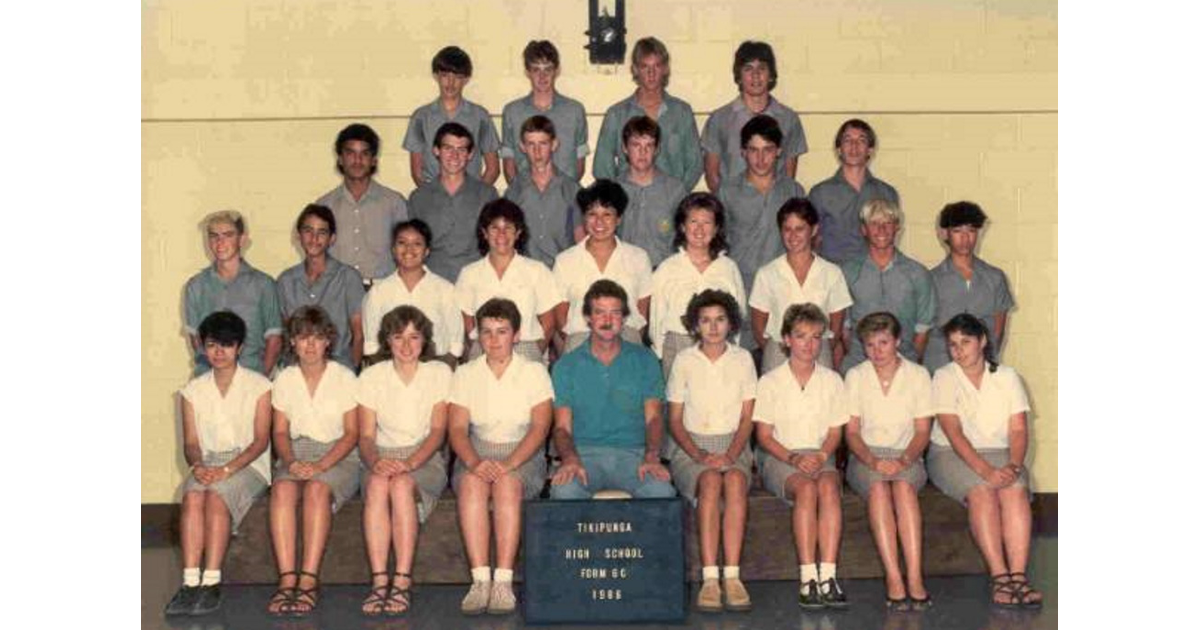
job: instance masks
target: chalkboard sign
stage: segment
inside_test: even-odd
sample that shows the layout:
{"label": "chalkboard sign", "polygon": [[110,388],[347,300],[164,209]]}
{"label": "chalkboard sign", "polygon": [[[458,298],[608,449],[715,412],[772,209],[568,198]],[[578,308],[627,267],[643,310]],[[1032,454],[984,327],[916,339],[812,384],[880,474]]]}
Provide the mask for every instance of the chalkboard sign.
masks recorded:
{"label": "chalkboard sign", "polygon": [[682,500],[668,499],[586,501],[537,501],[524,503],[524,598],[526,623],[561,623],[662,622],[683,621],[686,616],[686,592]]}

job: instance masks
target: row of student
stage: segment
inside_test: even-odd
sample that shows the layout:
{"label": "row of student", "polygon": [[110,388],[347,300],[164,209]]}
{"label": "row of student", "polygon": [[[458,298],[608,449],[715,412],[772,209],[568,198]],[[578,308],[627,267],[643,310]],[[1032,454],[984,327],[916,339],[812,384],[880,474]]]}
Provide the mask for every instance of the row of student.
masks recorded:
{"label": "row of student", "polygon": [[937,329],[957,313],[968,312],[986,321],[993,339],[1001,339],[1012,300],[1003,272],[974,257],[974,247],[986,217],[978,206],[967,201],[946,205],[939,217],[939,233],[950,252],[931,272],[899,251],[894,244],[902,222],[899,208],[884,199],[871,200],[862,207],[859,224],[867,252],[839,266],[816,254],[813,245],[824,234],[818,211],[809,199],[786,198],[773,213],[773,239],[784,252],[749,273],[730,255],[730,217],[719,197],[695,192],[681,199],[670,218],[673,254],[655,266],[644,249],[617,236],[629,215],[629,196],[611,180],[600,180],[576,193],[583,239],[556,255],[552,269],[525,254],[536,230],[518,204],[505,199],[490,200],[473,218],[469,229],[478,259],[466,264],[453,283],[431,268],[438,233],[422,219],[403,220],[389,229],[394,272],[377,279],[367,293],[355,272],[330,254],[339,242],[339,222],[330,208],[312,204],[302,211],[295,226],[305,261],[283,272],[276,283],[240,259],[246,229],[239,215],[227,211],[208,218],[208,242],[215,263],[191,279],[185,290],[185,319],[195,345],[197,374],[208,368],[193,330],[206,314],[225,307],[241,315],[251,329],[242,362],[269,375],[281,352],[279,320],[304,305],[320,305],[331,315],[340,333],[333,356],[356,370],[364,354],[377,350],[375,336],[383,315],[400,304],[418,305],[434,322],[433,344],[451,367],[460,357],[473,358],[481,354],[472,313],[486,300],[498,296],[514,301],[529,324],[518,350],[530,359],[543,360],[552,344],[557,357],[579,345],[588,333],[580,305],[593,281],[604,278],[617,282],[635,301],[624,335],[633,342],[646,336],[668,375],[676,353],[691,342],[680,320],[691,297],[707,287],[733,294],[750,331],[742,335],[743,347],[760,348],[763,373],[785,362],[777,325],[789,305],[808,302],[818,305],[831,321],[821,362],[843,372],[867,357],[851,331],[870,312],[885,311],[896,315],[906,333],[900,340],[901,354],[933,371],[950,360],[944,337]]}
{"label": "row of student", "polygon": [[[666,141],[655,162],[660,170],[682,184],[685,190],[693,190],[703,174],[709,190],[716,191],[722,182],[732,181],[747,168],[738,141],[739,129],[756,114],[770,114],[783,128],[786,142],[780,145],[785,157],[778,165],[779,176],[795,179],[798,157],[808,151],[803,127],[797,112],[772,98],[778,75],[773,49],[765,42],[745,41],[735,51],[732,75],[740,93],[731,102],[713,112],[700,134],[691,105],[666,91],[670,76],[670,55],[664,43],[651,36],[636,41],[629,63],[636,92],[607,109],[600,130],[593,165],[593,177],[613,179],[628,166],[628,157],[620,150],[619,137],[627,121],[644,115],[660,124]],[[578,101],[557,92],[556,82],[561,70],[558,50],[550,41],[534,39],[523,50],[524,67],[531,89],[529,94],[504,105],[501,118],[502,134],[498,134],[487,109],[464,98],[463,91],[473,75],[473,64],[468,54],[456,45],[442,48],[430,63],[440,93],[435,100],[414,110],[402,144],[410,156],[410,170],[414,183],[434,182],[439,173],[435,134],[447,122],[457,122],[470,132],[479,145],[467,164],[467,172],[491,186],[502,171],[510,185],[531,169],[531,159],[520,149],[522,125],[536,114],[550,119],[559,132],[559,141],[552,150],[554,171],[577,182],[584,174],[589,147],[585,107]]]}
{"label": "row of student", "polygon": [[[986,325],[965,313],[943,326],[955,359],[933,377],[898,353],[899,321],[889,313],[872,313],[855,328],[870,359],[842,377],[817,362],[828,319],[816,304],[792,305],[780,325],[788,361],[757,379],[749,353],[730,342],[740,327],[739,307],[729,293],[707,289],[690,299],[684,320],[693,344],[681,349],[667,385],[650,350],[621,338],[630,300],[618,284],[602,279],[590,287],[582,308],[590,330],[587,341],[557,362],[552,379],[543,365],[516,352],[524,322],[514,302],[491,298],[476,311],[483,354],[453,372],[433,356],[431,321],[414,306],[399,306],[385,316],[378,337],[381,359],[359,376],[328,358],[338,332],[320,307],[304,307],[288,320],[288,340],[300,360],[271,381],[237,363],[247,328],[238,316],[224,311],[207,316],[198,330],[212,370],[192,380],[181,392],[185,457],[192,470],[183,485],[183,585],[167,607],[167,614],[206,614],[220,605],[220,569],[228,539],[257,496],[271,484],[271,530],[281,581],[267,608],[272,615],[306,615],[319,603],[318,573],[332,515],[362,484],[364,532],[373,585],[361,608],[369,616],[402,614],[411,607],[412,566],[419,528],[448,482],[441,446],[446,438],[457,457],[451,478],[473,583],[461,606],[465,614],[513,612],[517,603],[511,580],[520,537],[521,502],[538,497],[549,475],[551,499],[589,499],[598,489],[619,488],[638,498],[684,495],[696,506],[703,582],[695,605],[705,611],[750,609],[750,596],[738,576],[755,432],[759,469],[769,490],[793,506],[792,523],[800,576],[799,604],[807,609],[848,605],[835,573],[842,529],[841,480],[832,457],[844,437],[852,454],[847,481],[868,503],[869,520],[886,572],[888,608],[923,609],[932,603],[921,573],[921,517],[917,495],[929,475],[942,491],[968,506],[971,529],[992,575],[994,605],[1040,607],[1041,596],[1024,574],[1029,555],[1030,511],[1025,466],[1028,403],[1017,373],[994,363]],[[303,550],[297,571],[295,507],[302,497]],[[549,474],[542,452],[553,427],[551,442],[561,461]],[[670,471],[661,464],[665,398],[669,434]],[[273,476],[270,470],[270,444],[278,455]]]}

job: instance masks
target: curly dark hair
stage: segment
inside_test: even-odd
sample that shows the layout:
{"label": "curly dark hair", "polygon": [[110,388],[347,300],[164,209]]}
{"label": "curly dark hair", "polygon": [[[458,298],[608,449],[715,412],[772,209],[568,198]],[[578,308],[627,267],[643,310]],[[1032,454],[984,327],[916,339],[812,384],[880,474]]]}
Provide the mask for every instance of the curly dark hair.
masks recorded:
{"label": "curly dark hair", "polygon": [[715,306],[721,307],[725,312],[730,328],[728,337],[735,335],[741,330],[742,322],[741,316],[736,299],[728,292],[715,289],[706,289],[692,296],[681,319],[685,328],[693,339],[699,341],[701,337],[699,328],[700,320],[700,311],[705,308]]}

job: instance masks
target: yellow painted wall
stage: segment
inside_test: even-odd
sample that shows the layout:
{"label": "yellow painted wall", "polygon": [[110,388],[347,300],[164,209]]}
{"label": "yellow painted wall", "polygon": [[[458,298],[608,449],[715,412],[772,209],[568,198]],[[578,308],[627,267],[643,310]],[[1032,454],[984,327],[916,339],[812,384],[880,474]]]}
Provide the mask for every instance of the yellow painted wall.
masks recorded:
{"label": "yellow painted wall", "polygon": [[[181,287],[206,262],[199,222],[208,211],[235,207],[247,216],[252,243],[245,256],[273,276],[299,259],[289,228],[301,207],[338,183],[331,146],[338,129],[352,121],[368,121],[384,138],[379,180],[409,195],[413,187],[400,143],[410,112],[436,96],[428,61],[441,46],[455,42],[470,52],[476,71],[466,95],[498,116],[504,103],[528,91],[519,53],[530,38],[555,40],[564,59],[560,90],[586,104],[593,146],[605,108],[633,90],[627,67],[589,67],[584,49],[585,0],[441,0],[435,3],[404,0],[221,0],[143,0],[142,81],[142,502],[173,502],[184,471],[173,393],[190,376],[189,355],[181,327]],[[1004,360],[1024,374],[1034,406],[1034,490],[1057,492],[1057,4],[1052,0],[801,0],[633,0],[627,3],[628,42],[653,34],[666,42],[672,54],[671,91],[694,105],[701,127],[708,113],[734,96],[731,69],[733,50],[745,38],[771,41],[781,67],[777,97],[801,112],[811,151],[801,159],[798,178],[808,188],[835,171],[831,137],[842,120],[858,115],[872,122],[882,140],[874,171],[899,189],[908,218],[900,246],[929,266],[943,257],[932,226],[943,203],[965,198],[980,202],[993,219],[980,244],[981,256],[1007,271],[1017,303]]]}

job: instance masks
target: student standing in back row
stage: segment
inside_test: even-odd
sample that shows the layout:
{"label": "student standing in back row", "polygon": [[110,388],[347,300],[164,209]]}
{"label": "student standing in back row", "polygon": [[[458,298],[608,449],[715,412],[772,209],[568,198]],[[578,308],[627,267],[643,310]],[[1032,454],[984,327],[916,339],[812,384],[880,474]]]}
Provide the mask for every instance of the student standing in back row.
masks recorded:
{"label": "student standing in back row", "polygon": [[778,144],[783,157],[775,165],[777,178],[795,179],[799,156],[807,152],[807,143],[803,127],[796,112],[775,99],[771,94],[777,83],[778,76],[774,54],[770,45],[764,42],[745,41],[736,50],[733,68],[734,79],[740,93],[734,100],[713,112],[706,122],[701,139],[701,145],[704,152],[704,172],[706,184],[710,191],[716,192],[723,181],[732,181],[747,168],[739,141],[742,128],[753,117],[764,114],[776,119],[782,131],[782,141]]}
{"label": "student standing in back row", "polygon": [[544,116],[551,121],[558,134],[558,146],[553,152],[553,165],[565,176],[577,182],[585,173],[585,159],[590,150],[587,143],[588,133],[585,109],[581,103],[557,92],[556,81],[560,72],[559,54],[554,44],[546,40],[533,40],[525,48],[523,54],[525,73],[530,82],[531,90],[529,94],[505,105],[502,114],[502,141],[500,155],[506,182],[513,182],[518,173],[528,171],[530,167],[529,159],[521,151],[521,127],[528,119],[536,115]]}
{"label": "student standing in back row", "polygon": [[679,203],[688,194],[680,181],[658,169],[655,164],[662,138],[661,127],[649,116],[638,116],[629,120],[622,130],[622,149],[628,161],[628,168],[616,181],[621,185],[629,199],[628,211],[622,221],[619,235],[624,240],[645,250],[649,256],[653,268],[675,253],[673,216]]}
{"label": "student standing in back row", "polygon": [[436,142],[435,134],[446,122],[456,122],[468,129],[477,143],[477,151],[473,153],[467,168],[468,173],[483,180],[486,184],[493,185],[499,175],[499,159],[497,154],[500,144],[495,127],[487,110],[481,106],[465,99],[462,92],[472,77],[472,62],[467,53],[457,46],[447,46],[439,51],[432,60],[432,71],[439,88],[439,98],[414,110],[403,143],[404,149],[410,153],[410,167],[413,180],[417,185],[435,180],[439,171],[439,164],[434,149]]}
{"label": "student standing in back row", "polygon": [[656,164],[659,169],[680,180],[688,192],[694,188],[702,172],[699,137],[693,111],[688,103],[666,92],[670,71],[670,56],[664,44],[654,37],[639,39],[634,46],[631,57],[631,72],[638,87],[634,94],[610,107],[606,112],[599,135],[593,169],[594,179],[615,179],[628,168],[625,157],[620,150],[621,134],[625,124],[633,117],[645,115],[656,121],[661,129],[661,139]]}
{"label": "student standing in back row", "polygon": [[900,203],[899,195],[891,185],[874,177],[868,167],[876,149],[877,139],[872,126],[859,119],[850,119],[842,124],[835,136],[834,146],[840,166],[832,176],[813,187],[809,198],[820,213],[821,236],[816,249],[821,256],[837,264],[843,264],[866,253],[867,245],[861,235],[859,214],[866,203],[874,199],[883,199],[898,207]]}
{"label": "student standing in back row", "polygon": [[521,152],[528,158],[529,167],[517,174],[503,196],[516,203],[525,213],[529,221],[529,256],[551,267],[557,255],[574,244],[573,232],[578,213],[575,198],[579,190],[579,184],[575,179],[561,172],[553,162],[552,157],[559,144],[555,125],[548,117],[536,115],[524,121],[520,129]]}

